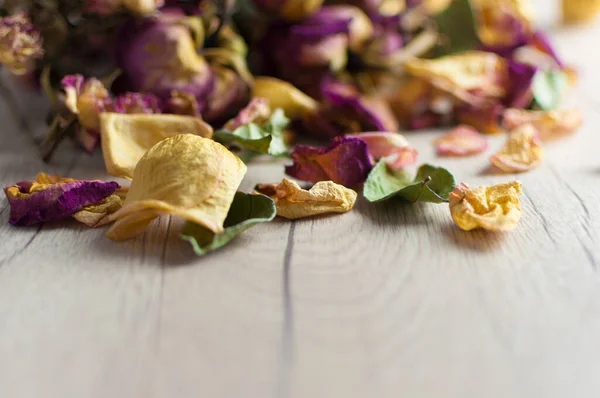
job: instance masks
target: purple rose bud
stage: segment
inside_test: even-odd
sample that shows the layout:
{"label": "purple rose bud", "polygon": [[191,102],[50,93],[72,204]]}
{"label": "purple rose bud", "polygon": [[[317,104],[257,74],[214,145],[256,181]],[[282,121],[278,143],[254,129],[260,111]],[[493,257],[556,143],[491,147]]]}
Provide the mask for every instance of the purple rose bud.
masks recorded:
{"label": "purple rose bud", "polygon": [[163,11],[158,17],[146,19],[140,22],[133,20],[126,24],[119,34],[117,52],[117,61],[130,85],[131,91],[151,93],[166,101],[170,97],[173,90],[183,91],[193,94],[197,99],[201,110],[206,107],[208,95],[213,89],[214,81],[213,74],[206,60],[198,54],[192,35],[188,28],[179,22],[184,15],[180,10]]}
{"label": "purple rose bud", "polygon": [[279,24],[271,26],[263,42],[263,53],[265,68],[271,68],[267,72],[291,83],[305,92],[315,95],[315,90],[311,90],[320,77],[332,71],[339,71],[347,65],[348,51],[352,49],[358,51],[363,47],[366,41],[372,34],[373,28],[368,17],[357,8],[348,6],[327,6],[296,25]]}
{"label": "purple rose bud", "polygon": [[336,137],[331,141],[330,146],[317,148],[305,145],[297,145],[292,154],[295,164],[286,167],[286,174],[303,181],[315,182],[331,180],[336,183],[352,188],[364,182],[373,166],[368,150],[367,143],[357,138]]}
{"label": "purple rose bud", "polygon": [[4,65],[11,73],[18,75],[22,75],[29,72],[34,68],[36,59],[41,59],[44,54],[42,46],[42,37],[32,24],[29,18],[26,14],[22,13],[0,19],[0,64]]}

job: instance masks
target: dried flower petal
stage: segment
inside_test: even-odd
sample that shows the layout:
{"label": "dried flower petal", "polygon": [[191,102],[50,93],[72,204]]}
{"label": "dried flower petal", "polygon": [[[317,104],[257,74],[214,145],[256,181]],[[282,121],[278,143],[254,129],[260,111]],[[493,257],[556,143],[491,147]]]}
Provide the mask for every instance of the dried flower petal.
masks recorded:
{"label": "dried flower petal", "polygon": [[505,107],[500,104],[493,102],[480,106],[463,105],[455,108],[455,118],[459,123],[468,125],[473,127],[477,130],[487,134],[494,134],[501,133],[500,120]]}
{"label": "dried flower petal", "polygon": [[563,20],[568,23],[575,23],[588,21],[597,16],[600,11],[600,1],[594,0],[562,0],[563,14]]}
{"label": "dried flower petal", "polygon": [[322,181],[317,183],[309,190],[304,190],[295,182],[285,178],[278,184],[261,184],[256,187],[258,192],[268,196],[275,201],[278,216],[290,219],[296,219],[330,213],[343,213],[352,210],[358,194],[354,191],[331,181]]}
{"label": "dried flower petal", "polygon": [[370,156],[375,160],[384,159],[388,167],[393,170],[396,170],[410,166],[416,163],[418,153],[408,142],[404,136],[398,133],[384,132],[366,132],[368,133],[350,134],[345,137],[350,137],[359,138],[367,144]]}
{"label": "dried flower petal", "polygon": [[533,125],[538,131],[542,140],[549,140],[572,133],[580,127],[582,123],[582,117],[581,112],[577,109],[546,111],[533,111],[521,109],[507,109],[503,115],[503,125],[508,130],[513,130],[524,125],[529,124]]}
{"label": "dried flower petal", "polygon": [[515,173],[528,171],[538,167],[543,156],[538,130],[532,124],[527,124],[521,126],[510,132],[507,141],[499,151],[494,155],[490,157],[491,163],[503,171],[510,173],[515,171]]}
{"label": "dried flower petal", "polygon": [[488,148],[487,140],[475,129],[469,126],[463,125],[458,126],[443,136],[435,140],[434,143],[437,154],[441,156],[470,156],[484,152]]}
{"label": "dried flower petal", "polygon": [[438,88],[451,94],[462,101],[471,102],[475,100],[474,95],[485,98],[500,99],[506,95],[505,85],[507,73],[507,63],[503,58],[493,53],[478,51],[470,51],[455,55],[451,55],[432,60],[414,59],[407,62],[405,66],[408,73],[426,80]]}
{"label": "dried flower petal", "polygon": [[22,13],[0,19],[0,64],[4,65],[11,73],[18,75],[22,75],[32,70],[35,65],[35,60],[43,57],[44,53],[42,45],[42,37],[32,24],[29,18],[26,14]]}
{"label": "dried flower petal", "polygon": [[461,229],[468,231],[477,228],[481,228],[492,231],[508,231],[514,229],[521,217],[521,210],[519,197],[522,192],[522,184],[516,180],[506,183],[493,186],[470,189],[468,185],[462,182],[450,195],[450,202],[449,206],[451,215],[454,221]]}
{"label": "dried flower petal", "polygon": [[123,203],[122,199],[114,193],[102,201],[94,205],[88,206],[74,214],[72,217],[78,221],[90,227],[94,228],[102,226],[109,222],[109,215],[116,212],[122,207]]}
{"label": "dried flower petal", "polygon": [[530,0],[470,0],[478,21],[478,35],[483,44],[490,46],[514,46],[533,33],[533,8]]}
{"label": "dried flower petal", "polygon": [[67,218],[89,206],[97,205],[116,191],[120,186],[115,182],[109,182],[77,180],[39,173],[35,180],[21,182],[3,189],[11,207],[9,223],[13,225],[25,226]]}
{"label": "dried flower petal", "polygon": [[227,122],[222,128],[226,130],[233,131],[240,126],[250,124],[250,123],[261,124],[265,123],[271,115],[271,109],[269,105],[269,100],[265,98],[253,98],[249,104],[245,108],[241,110],[235,118]]}
{"label": "dried flower petal", "polygon": [[318,105],[316,101],[299,90],[289,83],[272,77],[257,77],[253,87],[252,96],[268,99],[270,104],[273,109],[280,108],[284,111],[286,116],[292,119],[314,113],[317,109]]}
{"label": "dried flower petal", "polygon": [[131,188],[121,209],[109,217],[116,222],[107,233],[107,237],[114,240],[126,240],[140,234],[157,217],[162,214],[169,214],[198,224],[217,234],[223,232],[223,226],[237,189],[247,170],[242,161],[221,145],[209,139],[189,134],[181,134],[161,141],[149,150],[138,163],[135,169]]}
{"label": "dried flower petal", "polygon": [[182,134],[192,134],[211,139],[213,132],[212,128],[200,119],[189,116],[160,114],[156,115],[136,114],[132,115],[112,113],[102,113],[101,118],[102,150],[107,171],[111,175],[118,177],[132,178],[134,170],[138,162],[147,151],[155,145],[166,138]]}
{"label": "dried flower petal", "polygon": [[316,182],[329,180],[347,187],[353,187],[365,181],[373,165],[369,157],[367,145],[364,141],[354,138],[335,137],[331,142],[329,146],[317,148],[305,145],[297,145],[292,154],[295,164],[286,167],[286,174],[303,181]]}

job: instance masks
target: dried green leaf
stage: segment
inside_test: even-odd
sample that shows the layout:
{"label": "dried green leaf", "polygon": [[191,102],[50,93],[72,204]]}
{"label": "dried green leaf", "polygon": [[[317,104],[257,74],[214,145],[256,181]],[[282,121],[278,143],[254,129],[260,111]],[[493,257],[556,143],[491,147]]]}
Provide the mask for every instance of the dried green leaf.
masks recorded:
{"label": "dried green leaf", "polygon": [[273,200],[264,195],[248,194],[237,192],[230,208],[224,224],[225,229],[222,234],[217,234],[202,226],[188,221],[184,226],[181,236],[182,239],[189,242],[198,256],[202,256],[210,252],[218,249],[226,245],[239,234],[259,223],[268,222],[274,219],[276,215],[276,208]]}
{"label": "dried green leaf", "polygon": [[533,81],[533,92],[535,105],[542,110],[551,110],[556,108],[562,99],[569,85],[567,76],[563,72],[549,71],[538,71],[535,75]]}
{"label": "dried green leaf", "polygon": [[476,49],[479,45],[479,40],[477,34],[475,18],[469,0],[454,0],[447,9],[437,15],[433,16],[433,20],[437,23],[439,33],[445,40],[445,44],[437,48],[435,56],[441,56]]}
{"label": "dried green leaf", "polygon": [[243,125],[237,128],[232,132],[225,130],[220,130],[215,132],[214,139],[219,142],[228,147],[235,146],[262,154],[268,154],[272,156],[281,156],[287,154],[287,148],[284,139],[284,129],[289,125],[289,120],[285,115],[282,109],[276,109],[267,122],[262,125],[258,125],[254,123]]}
{"label": "dried green leaf", "polygon": [[456,185],[454,178],[450,172],[443,168],[426,164],[420,167],[413,181],[406,171],[395,172],[389,169],[384,161],[379,161],[377,165],[372,170],[364,185],[363,194],[366,199],[371,202],[380,202],[394,197],[398,197],[406,201],[414,203],[418,202],[439,203],[447,202],[450,193]]}

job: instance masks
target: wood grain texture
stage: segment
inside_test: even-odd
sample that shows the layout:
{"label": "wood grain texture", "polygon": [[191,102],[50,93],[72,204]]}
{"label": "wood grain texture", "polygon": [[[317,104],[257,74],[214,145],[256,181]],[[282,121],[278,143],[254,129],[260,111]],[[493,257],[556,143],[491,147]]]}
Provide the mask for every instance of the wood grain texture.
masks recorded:
{"label": "wood grain texture", "polygon": [[[140,238],[119,245],[105,239],[103,230],[91,230],[70,221],[29,228],[10,228],[6,200],[0,201],[0,398],[109,397],[258,397],[262,398],[463,397],[595,397],[600,395],[600,159],[598,155],[600,115],[600,56],[594,50],[600,27],[562,29],[554,35],[560,52],[581,71],[581,82],[570,101],[582,109],[586,125],[578,134],[546,146],[546,158],[541,168],[517,177],[524,183],[523,218],[517,230],[507,234],[459,231],[452,222],[446,205],[359,204],[351,213],[290,222],[278,220],[243,234],[225,249],[198,260],[186,243],[177,238],[182,221],[162,217]],[[43,170],[80,178],[106,178],[100,156],[83,155],[66,142],[50,166],[37,160],[34,139],[42,129],[43,104],[34,97],[16,96],[13,103],[0,102],[0,182],[3,186],[28,178]],[[420,160],[438,163],[453,171],[459,180],[475,185],[502,182],[515,176],[489,175],[487,155],[465,159],[436,159],[430,142],[440,132],[420,132],[407,136],[420,152]],[[256,182],[275,182],[283,176],[280,164],[253,163],[241,189],[248,191]],[[491,137],[491,151],[502,145],[503,137]],[[15,90],[7,82],[0,91]]]}

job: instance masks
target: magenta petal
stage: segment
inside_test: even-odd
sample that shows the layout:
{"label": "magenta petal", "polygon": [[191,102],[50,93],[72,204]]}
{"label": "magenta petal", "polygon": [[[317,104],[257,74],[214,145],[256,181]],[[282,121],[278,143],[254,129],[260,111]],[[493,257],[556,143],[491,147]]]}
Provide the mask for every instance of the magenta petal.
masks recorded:
{"label": "magenta petal", "polygon": [[506,106],[516,108],[525,108],[532,102],[532,89],[533,79],[536,72],[537,68],[533,66],[514,62],[509,60],[509,80],[509,86],[507,92],[507,96],[504,102]]}
{"label": "magenta petal", "polygon": [[304,145],[297,145],[292,154],[295,164],[286,167],[286,174],[303,181],[316,182],[329,180],[348,187],[354,187],[364,182],[373,166],[368,151],[367,144],[358,138],[335,137],[331,142],[329,146],[317,148]]}
{"label": "magenta petal", "polygon": [[330,103],[334,109],[332,112],[340,112],[349,114],[354,119],[358,119],[361,123],[362,131],[387,131],[386,127],[382,120],[362,103],[359,96],[349,92],[344,92],[341,84],[325,81],[322,86],[322,92],[324,100]]}
{"label": "magenta petal", "polygon": [[86,181],[77,181],[65,183],[49,184],[42,189],[29,194],[28,192],[34,182],[26,181],[4,189],[11,208],[9,220],[10,225],[27,226],[67,218],[86,207],[100,202],[112,194],[120,187],[116,182]]}

